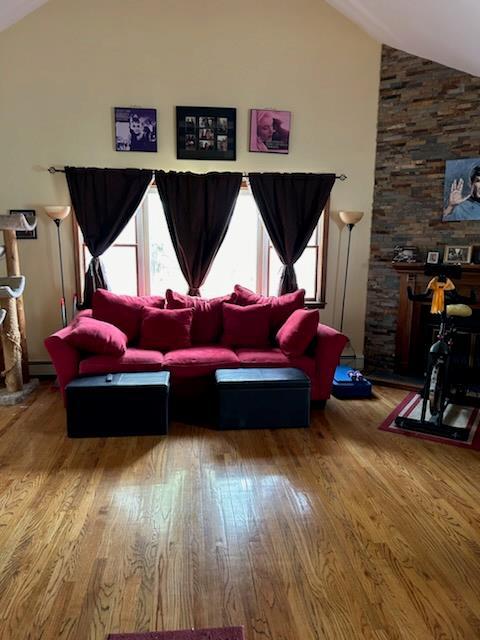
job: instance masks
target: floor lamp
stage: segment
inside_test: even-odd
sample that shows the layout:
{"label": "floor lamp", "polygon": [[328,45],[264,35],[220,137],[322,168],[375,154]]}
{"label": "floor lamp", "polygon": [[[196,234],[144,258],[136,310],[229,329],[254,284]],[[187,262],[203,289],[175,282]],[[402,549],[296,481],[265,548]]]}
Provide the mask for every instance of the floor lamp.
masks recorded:
{"label": "floor lamp", "polygon": [[349,262],[352,229],[363,217],[364,213],[360,211],[340,211],[339,216],[342,222],[347,226],[349,234],[348,237],[348,244],[346,261],[344,285],[340,328],[340,332],[343,332],[343,328],[345,304],[347,285]]}
{"label": "floor lamp", "polygon": [[69,216],[71,206],[61,206],[45,206],[44,208],[46,213],[55,223],[57,227],[57,234],[59,254],[62,295],[61,302],[61,318],[63,327],[67,327],[68,320],[65,299],[64,273],[63,266],[62,247],[61,242],[60,223]]}

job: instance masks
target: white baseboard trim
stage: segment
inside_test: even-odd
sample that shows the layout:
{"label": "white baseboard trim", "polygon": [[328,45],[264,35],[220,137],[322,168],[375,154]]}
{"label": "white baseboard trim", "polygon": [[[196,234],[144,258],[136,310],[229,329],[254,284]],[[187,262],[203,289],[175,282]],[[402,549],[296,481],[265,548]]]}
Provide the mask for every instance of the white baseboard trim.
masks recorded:
{"label": "white baseboard trim", "polygon": [[30,361],[29,364],[29,369],[30,375],[34,377],[41,376],[56,376],[56,374],[52,363],[47,361]]}

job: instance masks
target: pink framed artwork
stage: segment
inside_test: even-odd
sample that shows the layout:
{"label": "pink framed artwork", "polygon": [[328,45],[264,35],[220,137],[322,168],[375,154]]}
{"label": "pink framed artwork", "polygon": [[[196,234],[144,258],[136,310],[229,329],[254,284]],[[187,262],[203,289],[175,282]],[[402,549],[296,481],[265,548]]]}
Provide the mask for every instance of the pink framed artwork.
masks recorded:
{"label": "pink framed artwork", "polygon": [[287,154],[289,151],[289,142],[291,118],[291,111],[265,110],[251,109],[250,128],[250,143],[249,150],[252,152],[277,153]]}

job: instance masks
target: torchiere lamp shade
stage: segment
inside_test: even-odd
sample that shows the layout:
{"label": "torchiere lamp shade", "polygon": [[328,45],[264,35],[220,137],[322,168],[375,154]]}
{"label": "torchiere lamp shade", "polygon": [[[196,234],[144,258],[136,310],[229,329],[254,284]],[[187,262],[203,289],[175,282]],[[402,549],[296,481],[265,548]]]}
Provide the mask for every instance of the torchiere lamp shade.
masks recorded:
{"label": "torchiere lamp shade", "polygon": [[64,220],[69,215],[71,210],[71,206],[63,205],[57,206],[45,206],[44,209],[46,214],[53,220]]}
{"label": "torchiere lamp shade", "polygon": [[360,211],[339,211],[339,216],[342,222],[346,225],[351,225],[349,224],[355,225],[363,218],[364,212]]}

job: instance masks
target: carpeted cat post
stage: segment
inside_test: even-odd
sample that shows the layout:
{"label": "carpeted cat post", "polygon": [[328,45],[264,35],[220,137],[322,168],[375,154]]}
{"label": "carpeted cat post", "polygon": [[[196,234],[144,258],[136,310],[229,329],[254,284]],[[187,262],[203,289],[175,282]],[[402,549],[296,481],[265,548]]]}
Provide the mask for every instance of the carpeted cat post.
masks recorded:
{"label": "carpeted cat post", "polygon": [[0,405],[10,405],[22,402],[25,398],[38,384],[38,380],[30,380],[28,372],[28,355],[26,337],[26,325],[23,301],[23,294],[25,286],[25,276],[21,275],[17,242],[16,231],[29,231],[34,230],[36,223],[30,225],[23,214],[14,214],[10,215],[0,215],[0,228],[4,236],[4,246],[0,254],[5,255],[7,266],[7,277],[0,277],[0,305],[4,313],[0,331],[3,351],[4,367],[2,375],[5,379],[5,388],[0,390]]}

